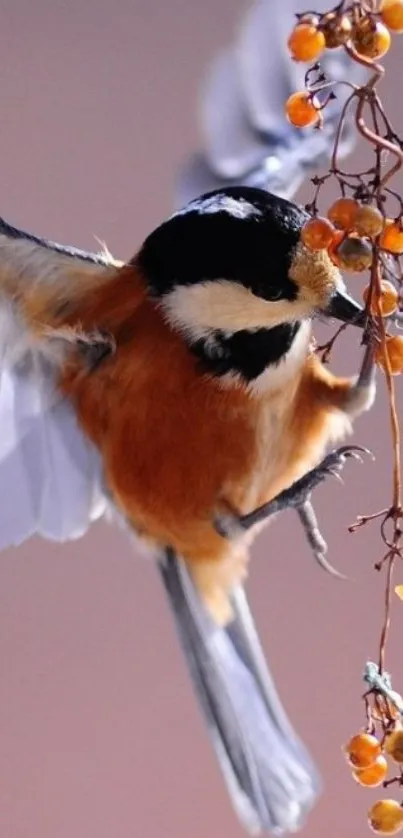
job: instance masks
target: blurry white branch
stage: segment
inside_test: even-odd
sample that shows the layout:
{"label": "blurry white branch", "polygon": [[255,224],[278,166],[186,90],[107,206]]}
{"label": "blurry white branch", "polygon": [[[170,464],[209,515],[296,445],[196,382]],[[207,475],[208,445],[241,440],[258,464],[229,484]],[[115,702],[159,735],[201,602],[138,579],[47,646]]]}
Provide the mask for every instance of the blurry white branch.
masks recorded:
{"label": "blurry white branch", "polygon": [[403,700],[399,693],[393,690],[390,675],[386,672],[380,673],[379,668],[376,663],[368,661],[366,664],[364,672],[364,680],[370,690],[381,694],[393,704],[402,716],[403,714]]}

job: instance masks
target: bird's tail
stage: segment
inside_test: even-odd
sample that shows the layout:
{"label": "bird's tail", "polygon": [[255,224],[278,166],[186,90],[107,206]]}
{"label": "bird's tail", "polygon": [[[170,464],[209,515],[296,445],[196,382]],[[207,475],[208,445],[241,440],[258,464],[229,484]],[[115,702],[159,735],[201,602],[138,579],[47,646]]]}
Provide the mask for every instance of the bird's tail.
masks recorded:
{"label": "bird's tail", "polygon": [[321,789],[320,780],[312,760],[290,724],[268,670],[244,592],[239,588],[233,592],[232,600],[234,619],[224,628],[216,626],[205,609],[185,565],[172,551],[168,550],[160,564],[160,571],[173,612],[178,633],[200,706],[204,713],[213,745],[235,809],[241,821],[251,835],[267,831],[278,835],[300,829],[308,813],[316,801]]}

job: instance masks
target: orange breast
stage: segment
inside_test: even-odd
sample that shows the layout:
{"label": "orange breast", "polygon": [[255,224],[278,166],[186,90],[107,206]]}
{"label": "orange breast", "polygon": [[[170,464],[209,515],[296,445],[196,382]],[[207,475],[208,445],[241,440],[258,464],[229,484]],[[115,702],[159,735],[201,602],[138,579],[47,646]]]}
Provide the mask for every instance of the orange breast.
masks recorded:
{"label": "orange breast", "polygon": [[244,513],[250,511],[289,484],[320,457],[327,440],[327,421],[329,406],[317,381],[316,367],[307,364],[300,384],[294,381],[294,396],[290,399],[290,390],[254,398],[241,386],[227,386],[202,374],[184,341],[166,325],[158,308],[145,296],[143,286],[132,274],[123,272],[115,283],[100,290],[80,313],[83,327],[110,329],[117,339],[117,354],[91,374],[83,375],[81,362],[71,364],[60,382],[60,388],[74,400],[80,423],[102,452],[105,468],[105,479],[118,504],[136,528],[164,544],[168,543],[187,554],[219,553],[223,548],[223,540],[212,527],[212,517],[222,502]]}
{"label": "orange breast", "polygon": [[[161,529],[176,533],[201,522],[209,524],[214,510],[222,499],[224,485],[247,485],[255,457],[256,443],[251,401],[245,391],[239,388],[225,388],[201,374],[196,361],[180,337],[169,329],[155,305],[145,298],[140,298],[136,307],[128,300],[123,324],[113,324],[118,346],[116,355],[92,374],[83,376],[81,363],[71,364],[60,382],[61,389],[74,400],[80,422],[88,435],[100,448],[104,459],[106,480],[119,502],[136,524],[157,535]],[[88,313],[95,322],[82,325],[108,327],[108,308],[104,305],[100,311]],[[135,310],[130,315],[129,304]]]}

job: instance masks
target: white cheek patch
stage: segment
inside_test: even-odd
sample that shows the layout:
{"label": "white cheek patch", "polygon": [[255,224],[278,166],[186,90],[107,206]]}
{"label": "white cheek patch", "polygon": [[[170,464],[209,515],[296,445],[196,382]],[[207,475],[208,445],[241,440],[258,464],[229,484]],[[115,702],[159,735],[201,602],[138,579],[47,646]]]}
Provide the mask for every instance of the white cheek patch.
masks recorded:
{"label": "white cheek patch", "polygon": [[216,330],[231,333],[243,330],[250,330],[262,328],[271,328],[286,322],[290,322],[308,317],[311,312],[311,305],[306,302],[296,300],[291,303],[287,300],[267,301],[255,295],[243,285],[226,279],[204,281],[190,286],[177,286],[161,300],[161,308],[170,324],[195,340],[206,337],[209,331]]}
{"label": "white cheek patch", "polygon": [[[184,337],[192,341],[204,340],[206,353],[218,358],[220,348],[214,336],[216,330],[228,336],[243,330],[252,332],[263,328],[270,329],[285,323],[301,319],[301,325],[288,351],[280,361],[267,366],[265,370],[247,385],[250,392],[257,394],[276,389],[295,376],[305,361],[311,334],[311,307],[307,302],[280,300],[276,302],[263,300],[242,285],[223,279],[200,283],[190,286],[178,286],[165,296],[160,303],[164,316],[172,327],[182,333]],[[240,372],[234,370],[216,378],[218,387],[228,387],[238,383],[245,386],[245,380]]]}

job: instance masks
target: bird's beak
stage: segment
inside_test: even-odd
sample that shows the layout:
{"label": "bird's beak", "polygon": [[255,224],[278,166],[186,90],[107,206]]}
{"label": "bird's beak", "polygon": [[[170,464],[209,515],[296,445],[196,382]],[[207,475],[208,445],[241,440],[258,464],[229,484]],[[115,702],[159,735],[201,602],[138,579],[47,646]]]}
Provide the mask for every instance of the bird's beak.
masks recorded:
{"label": "bird's beak", "polygon": [[364,309],[351,297],[344,290],[335,290],[327,307],[323,312],[326,317],[338,319],[343,322],[355,325],[361,328],[365,327],[365,316]]}

